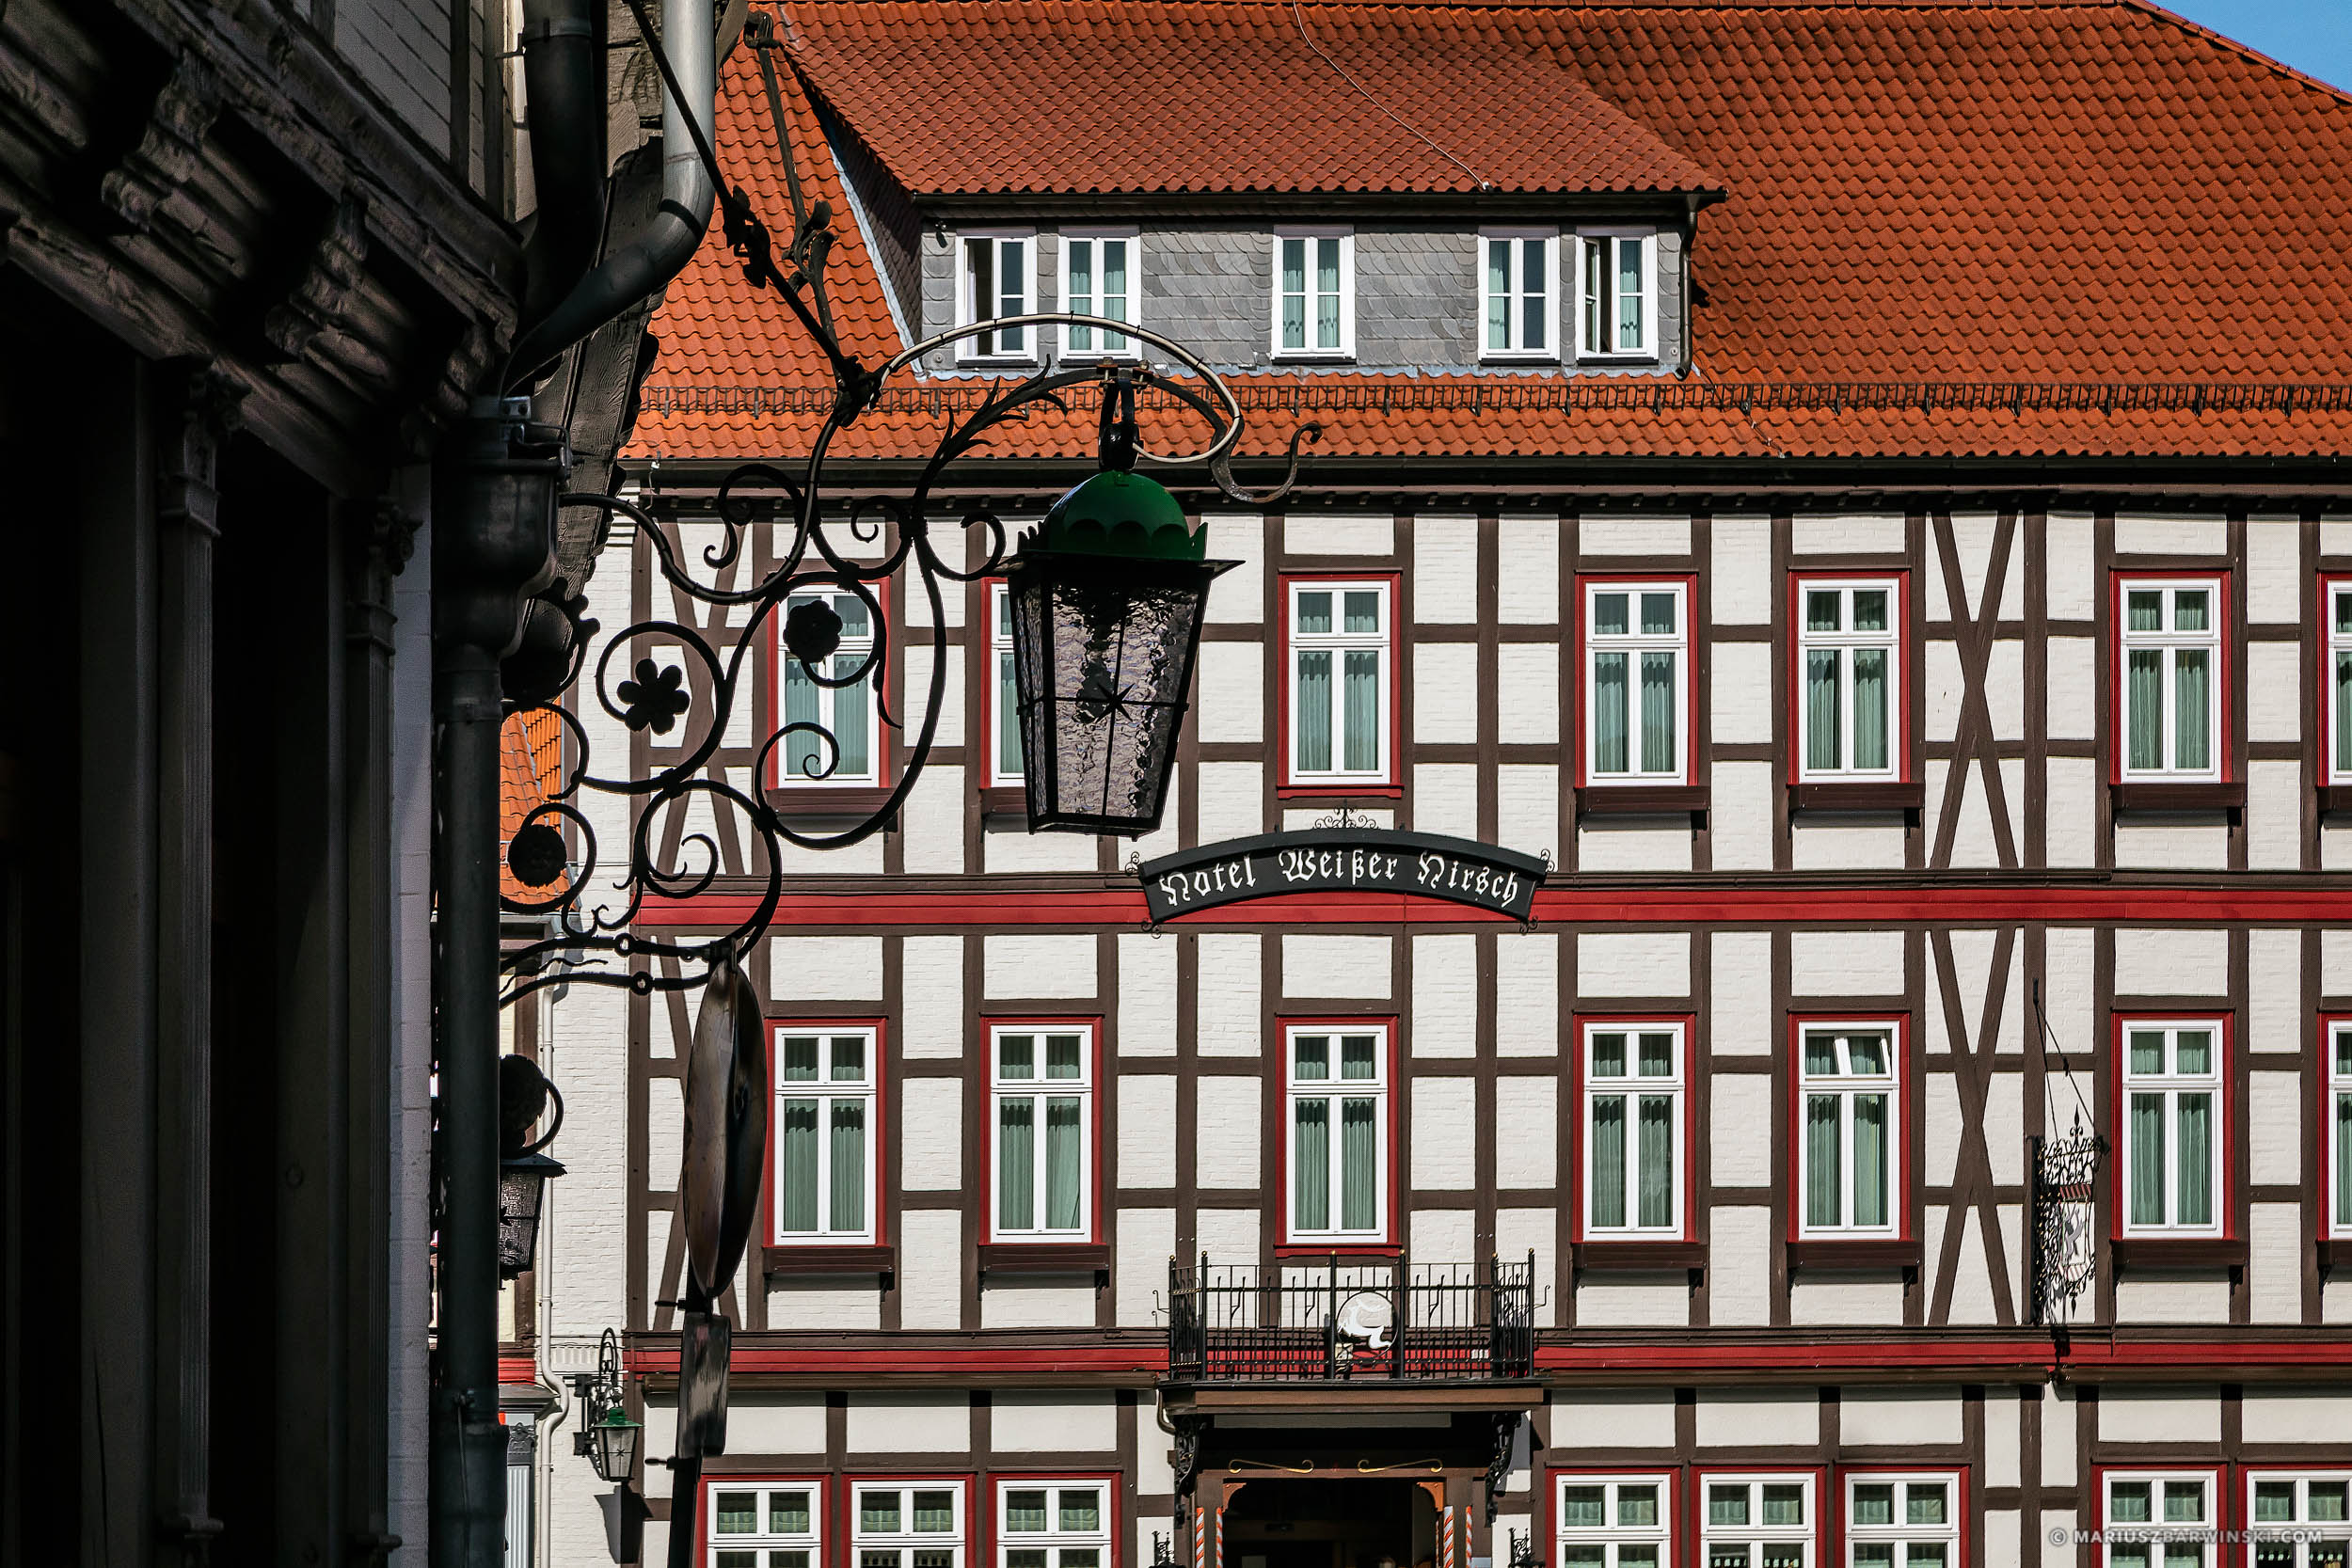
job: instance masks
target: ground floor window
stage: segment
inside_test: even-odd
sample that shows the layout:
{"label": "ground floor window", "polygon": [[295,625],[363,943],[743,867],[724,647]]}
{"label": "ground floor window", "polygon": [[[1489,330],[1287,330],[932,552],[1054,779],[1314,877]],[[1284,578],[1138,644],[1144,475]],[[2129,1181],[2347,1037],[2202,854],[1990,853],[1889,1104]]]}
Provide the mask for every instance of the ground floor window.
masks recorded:
{"label": "ground floor window", "polygon": [[707,1484],[708,1568],[821,1568],[820,1535],[822,1522],[821,1487],[814,1481],[730,1481]]}
{"label": "ground floor window", "polygon": [[1702,1548],[1704,1568],[1812,1568],[1818,1529],[1815,1478],[1809,1475],[1726,1475],[1718,1473],[1705,1476],[1702,1481]]}
{"label": "ground floor window", "polygon": [[1667,1475],[1564,1475],[1557,1478],[1554,1513],[1557,1541],[1554,1568],[1668,1568],[1673,1482]]}
{"label": "ground floor window", "polygon": [[861,1481],[853,1483],[850,1522],[854,1568],[962,1568],[966,1535],[964,1482],[926,1481]]}
{"label": "ground floor window", "polygon": [[2217,1525],[2214,1471],[2172,1472],[2109,1470],[2103,1479],[2103,1533],[2107,1568],[2214,1568],[2213,1533]]}
{"label": "ground floor window", "polygon": [[1846,1543],[1849,1568],[1957,1568],[1962,1557],[1959,1547],[1960,1489],[1957,1476],[1949,1472],[1920,1475],[1903,1475],[1865,1472],[1846,1475]]}
{"label": "ground floor window", "polygon": [[996,1541],[998,1568],[1108,1568],[1110,1558],[1109,1481],[1102,1481],[1024,1480],[999,1482]]}
{"label": "ground floor window", "polygon": [[2352,1470],[2314,1473],[2253,1472],[2248,1479],[2248,1524],[2253,1534],[2251,1568],[2345,1568],[2352,1560]]}

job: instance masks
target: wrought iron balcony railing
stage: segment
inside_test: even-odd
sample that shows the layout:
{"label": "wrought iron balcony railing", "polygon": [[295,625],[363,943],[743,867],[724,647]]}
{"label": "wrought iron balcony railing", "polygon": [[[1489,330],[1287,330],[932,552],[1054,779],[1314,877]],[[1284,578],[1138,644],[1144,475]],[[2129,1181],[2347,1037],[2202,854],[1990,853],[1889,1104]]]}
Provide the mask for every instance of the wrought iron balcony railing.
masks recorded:
{"label": "wrought iron balcony railing", "polygon": [[1271,1272],[1253,1264],[1212,1265],[1204,1253],[1196,1267],[1169,1263],[1169,1382],[1212,1382],[1511,1379],[1533,1375],[1534,1254],[1525,1261],[1434,1264],[1408,1261],[1343,1262],[1339,1257],[1287,1260]]}

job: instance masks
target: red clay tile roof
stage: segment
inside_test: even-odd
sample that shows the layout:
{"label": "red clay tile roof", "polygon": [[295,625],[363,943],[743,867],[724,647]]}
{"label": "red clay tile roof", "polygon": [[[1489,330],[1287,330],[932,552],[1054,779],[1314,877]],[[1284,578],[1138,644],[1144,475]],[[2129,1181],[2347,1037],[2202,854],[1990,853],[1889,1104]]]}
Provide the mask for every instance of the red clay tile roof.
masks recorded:
{"label": "red clay tile roof", "polygon": [[[2352,448],[2352,100],[2136,0],[1649,3],[1382,9],[1388,24],[1539,39],[1599,91],[1724,183],[1729,198],[1701,214],[1694,250],[1694,373],[1687,380],[1331,372],[1244,376],[1250,451],[1275,451],[1308,419],[1325,427],[1318,453],[1355,455],[2338,455]],[[722,459],[800,454],[830,400],[830,375],[779,300],[745,288],[713,228],[713,239],[672,290],[654,328],[663,340],[630,455]],[[1066,49],[1124,62],[1134,103],[1214,98],[1216,75],[1155,83],[1129,45],[1187,12],[1223,16],[1250,8],[1138,0],[1082,8],[1052,0],[935,1],[896,9],[906,70],[946,71],[1006,24],[977,12],[1093,17]],[[789,221],[764,97],[748,46],[727,65],[720,154],[773,228]],[[970,384],[901,380],[887,407],[843,435],[842,457],[927,453],[945,404],[976,395]],[[870,362],[898,343],[857,225],[842,215],[831,279],[846,340]],[[892,113],[935,126],[932,158],[1015,153],[963,97],[907,89]],[[836,169],[789,71],[783,73],[792,132],[812,185],[846,215]],[[1041,422],[1019,437],[1036,456],[1091,451],[1090,418]],[[805,40],[822,20],[876,7],[797,4],[791,14]],[[1308,7],[1310,18],[1375,13],[1361,7]]]}
{"label": "red clay tile roof", "polygon": [[505,863],[505,847],[527,816],[562,785],[564,727],[562,719],[551,709],[538,708],[507,716],[501,728],[501,789],[500,875],[501,895],[523,901],[542,900],[557,889],[529,887],[516,879]]}

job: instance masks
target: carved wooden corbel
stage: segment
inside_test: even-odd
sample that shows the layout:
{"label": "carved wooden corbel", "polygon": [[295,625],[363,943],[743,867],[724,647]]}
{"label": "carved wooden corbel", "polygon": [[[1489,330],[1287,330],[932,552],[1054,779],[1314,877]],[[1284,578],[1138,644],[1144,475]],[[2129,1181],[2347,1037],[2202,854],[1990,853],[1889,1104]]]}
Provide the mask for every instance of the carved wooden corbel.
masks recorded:
{"label": "carved wooden corbel", "polygon": [[101,203],[130,230],[144,232],[150,228],[156,211],[183,187],[200,164],[205,141],[221,107],[222,87],[211,68],[192,55],[182,55],[153,103],[141,140],[118,167],[103,176],[100,189]]}
{"label": "carved wooden corbel", "polygon": [[242,404],[248,388],[211,361],[198,362],[187,370],[177,421],[167,425],[161,435],[157,506],[159,517],[217,532],[216,467],[220,448],[243,424]]}
{"label": "carved wooden corbel", "polygon": [[345,309],[351,294],[362,279],[368,250],[364,201],[347,191],[338,202],[303,271],[284,301],[266,313],[262,333],[269,343],[288,359],[303,359],[321,334],[346,330]]}

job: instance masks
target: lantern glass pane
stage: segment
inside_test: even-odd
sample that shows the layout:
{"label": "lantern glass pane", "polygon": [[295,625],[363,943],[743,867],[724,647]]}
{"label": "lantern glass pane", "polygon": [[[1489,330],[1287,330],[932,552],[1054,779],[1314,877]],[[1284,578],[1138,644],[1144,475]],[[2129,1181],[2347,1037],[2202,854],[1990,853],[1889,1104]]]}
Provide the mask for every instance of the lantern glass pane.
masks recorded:
{"label": "lantern glass pane", "polygon": [[499,1266],[507,1275],[532,1268],[544,1177],[538,1169],[501,1168],[500,1183],[498,1239]]}

